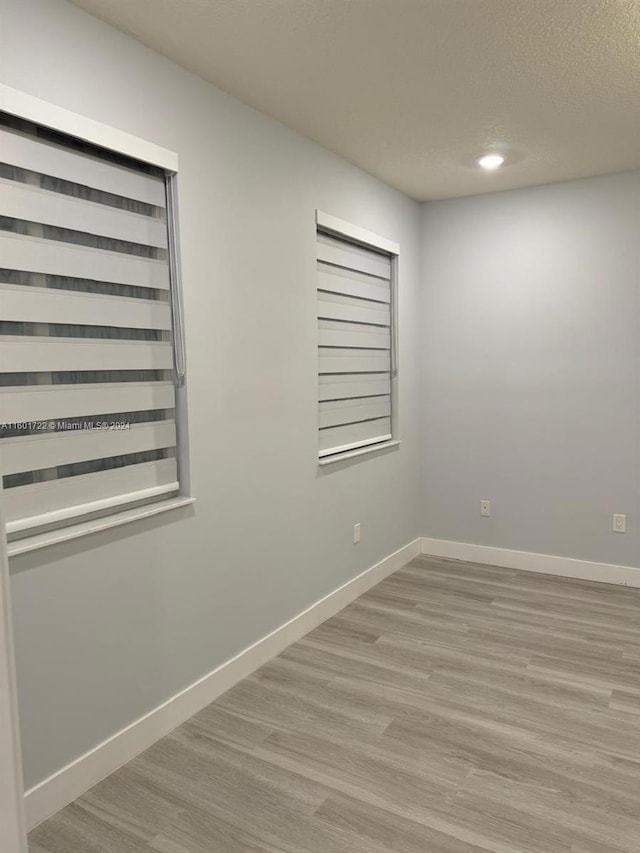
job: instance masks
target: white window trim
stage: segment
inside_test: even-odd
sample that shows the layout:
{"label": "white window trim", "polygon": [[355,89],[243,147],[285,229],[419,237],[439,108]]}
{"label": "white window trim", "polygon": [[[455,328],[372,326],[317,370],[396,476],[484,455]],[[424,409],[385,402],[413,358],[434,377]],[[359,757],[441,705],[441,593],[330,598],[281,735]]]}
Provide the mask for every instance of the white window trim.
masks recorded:
{"label": "white window trim", "polygon": [[393,370],[391,378],[391,434],[389,438],[367,445],[334,450],[318,457],[317,464],[321,467],[381,451],[397,448],[402,444],[398,437],[399,433],[397,375],[398,369],[398,312],[397,295],[398,261],[400,253],[400,244],[387,238],[316,208],[316,230],[326,231],[385,252],[392,256],[391,290],[392,294],[392,346]]}
{"label": "white window trim", "polygon": [[179,483],[175,482],[164,485],[102,499],[61,509],[22,519],[6,522],[6,528],[7,534],[14,534],[33,528],[42,528],[48,525],[61,524],[71,519],[107,511],[126,504],[138,504],[143,501],[149,501],[164,494],[177,492],[179,488]]}
{"label": "white window trim", "polygon": [[370,246],[396,256],[400,255],[400,245],[384,237],[320,210],[316,210],[316,222],[317,228],[334,232],[339,235]]}
{"label": "white window trim", "polygon": [[358,448],[353,450],[338,452],[332,455],[319,458],[318,463],[319,466],[325,466],[377,452],[392,449],[400,446],[402,442],[398,439],[393,439]]}
{"label": "white window trim", "polygon": [[0,83],[0,110],[18,117],[80,139],[84,141],[158,167],[172,173],[178,172],[178,154],[148,141],[71,111],[9,86]]}
{"label": "white window trim", "polygon": [[195,498],[183,495],[179,495],[168,500],[144,505],[115,514],[103,516],[96,519],[30,536],[6,543],[8,556],[12,557],[35,550],[64,542],[140,520],[162,513],[188,506],[195,503]]}
{"label": "white window trim", "polygon": [[[148,141],[9,86],[0,83],[0,110],[15,116],[160,168],[174,176],[178,171],[178,154]],[[189,495],[179,494],[168,499],[126,509],[120,512],[35,534],[6,543],[7,553],[9,557],[80,537],[193,504],[196,500]],[[12,532],[12,523],[7,523],[7,532]],[[187,473],[183,487],[187,487],[189,479]],[[16,530],[21,529],[19,522],[15,524]],[[182,468],[188,470],[188,464]]]}

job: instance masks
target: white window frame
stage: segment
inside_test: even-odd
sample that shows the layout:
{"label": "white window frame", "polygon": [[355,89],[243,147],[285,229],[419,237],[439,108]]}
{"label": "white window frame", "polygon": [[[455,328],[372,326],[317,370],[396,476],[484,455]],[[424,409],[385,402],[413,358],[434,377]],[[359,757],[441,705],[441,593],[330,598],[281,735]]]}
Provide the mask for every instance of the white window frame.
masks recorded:
{"label": "white window frame", "polygon": [[[0,84],[0,111],[48,128],[97,146],[138,160],[164,170],[168,177],[168,202],[176,214],[170,218],[170,227],[177,228],[177,205],[175,179],[178,172],[178,154],[146,140],[48,102],[10,86]],[[8,555],[12,556],[103,530],[192,504],[195,500],[190,494],[189,461],[186,422],[186,389],[179,386],[176,390],[176,405],[180,415],[176,411],[178,473],[180,485],[180,494],[155,502],[145,502],[112,514],[102,515],[64,527],[59,527],[7,542]],[[14,532],[11,521],[5,525],[8,536]],[[181,287],[177,274],[173,281],[175,288]],[[175,330],[181,337],[182,330],[177,322]],[[175,234],[175,247],[179,252],[179,239]],[[18,532],[21,524],[17,522],[14,527]],[[177,306],[180,311],[180,299],[178,293]],[[178,367],[184,368],[183,360]]]}
{"label": "white window frame", "polygon": [[363,246],[379,250],[391,256],[391,358],[392,362],[391,375],[391,438],[367,446],[337,452],[327,456],[320,456],[317,461],[318,466],[325,466],[351,459],[399,447],[401,443],[399,436],[398,395],[398,376],[399,368],[398,345],[398,271],[400,251],[400,244],[338,217],[317,209],[316,214],[316,232],[321,231]]}

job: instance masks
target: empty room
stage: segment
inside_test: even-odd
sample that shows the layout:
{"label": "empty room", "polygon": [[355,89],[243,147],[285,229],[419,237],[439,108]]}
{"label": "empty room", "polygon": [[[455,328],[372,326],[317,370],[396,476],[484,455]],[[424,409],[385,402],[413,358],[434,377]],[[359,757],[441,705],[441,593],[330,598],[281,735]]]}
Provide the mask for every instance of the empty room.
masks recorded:
{"label": "empty room", "polygon": [[640,0],[0,0],[0,853],[637,853],[640,849]]}

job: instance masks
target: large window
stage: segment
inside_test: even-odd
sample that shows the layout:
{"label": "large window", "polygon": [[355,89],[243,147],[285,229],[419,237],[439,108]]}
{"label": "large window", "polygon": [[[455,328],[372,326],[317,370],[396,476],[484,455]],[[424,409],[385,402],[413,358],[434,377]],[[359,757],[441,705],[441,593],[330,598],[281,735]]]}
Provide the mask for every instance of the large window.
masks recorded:
{"label": "large window", "polygon": [[394,404],[396,393],[394,380],[397,372],[396,345],[396,269],[398,246],[391,242],[323,213],[317,212],[317,287],[319,406],[319,457],[326,462],[364,448],[374,448],[391,443],[396,436]]}
{"label": "large window", "polygon": [[0,114],[0,460],[7,530],[13,538],[177,495],[180,490],[177,459],[176,388],[184,379],[176,250],[172,217],[173,178],[160,169],[6,114]]}

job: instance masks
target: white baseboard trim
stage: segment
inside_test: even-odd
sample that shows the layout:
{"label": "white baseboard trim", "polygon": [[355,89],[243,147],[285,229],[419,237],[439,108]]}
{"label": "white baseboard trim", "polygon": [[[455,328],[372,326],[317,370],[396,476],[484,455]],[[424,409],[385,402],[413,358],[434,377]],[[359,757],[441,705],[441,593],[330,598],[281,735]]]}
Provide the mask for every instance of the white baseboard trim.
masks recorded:
{"label": "white baseboard trim", "polygon": [[223,693],[299,639],[332,616],[369,589],[399,569],[421,553],[422,540],[418,538],[333,591],[284,624],[202,678],[26,792],[25,801],[28,828],[31,829],[79,796],[209,704]]}
{"label": "white baseboard trim", "polygon": [[572,578],[635,587],[640,587],[640,568],[581,560],[565,557],[527,552],[473,544],[423,537],[421,548],[422,554],[454,559]]}

